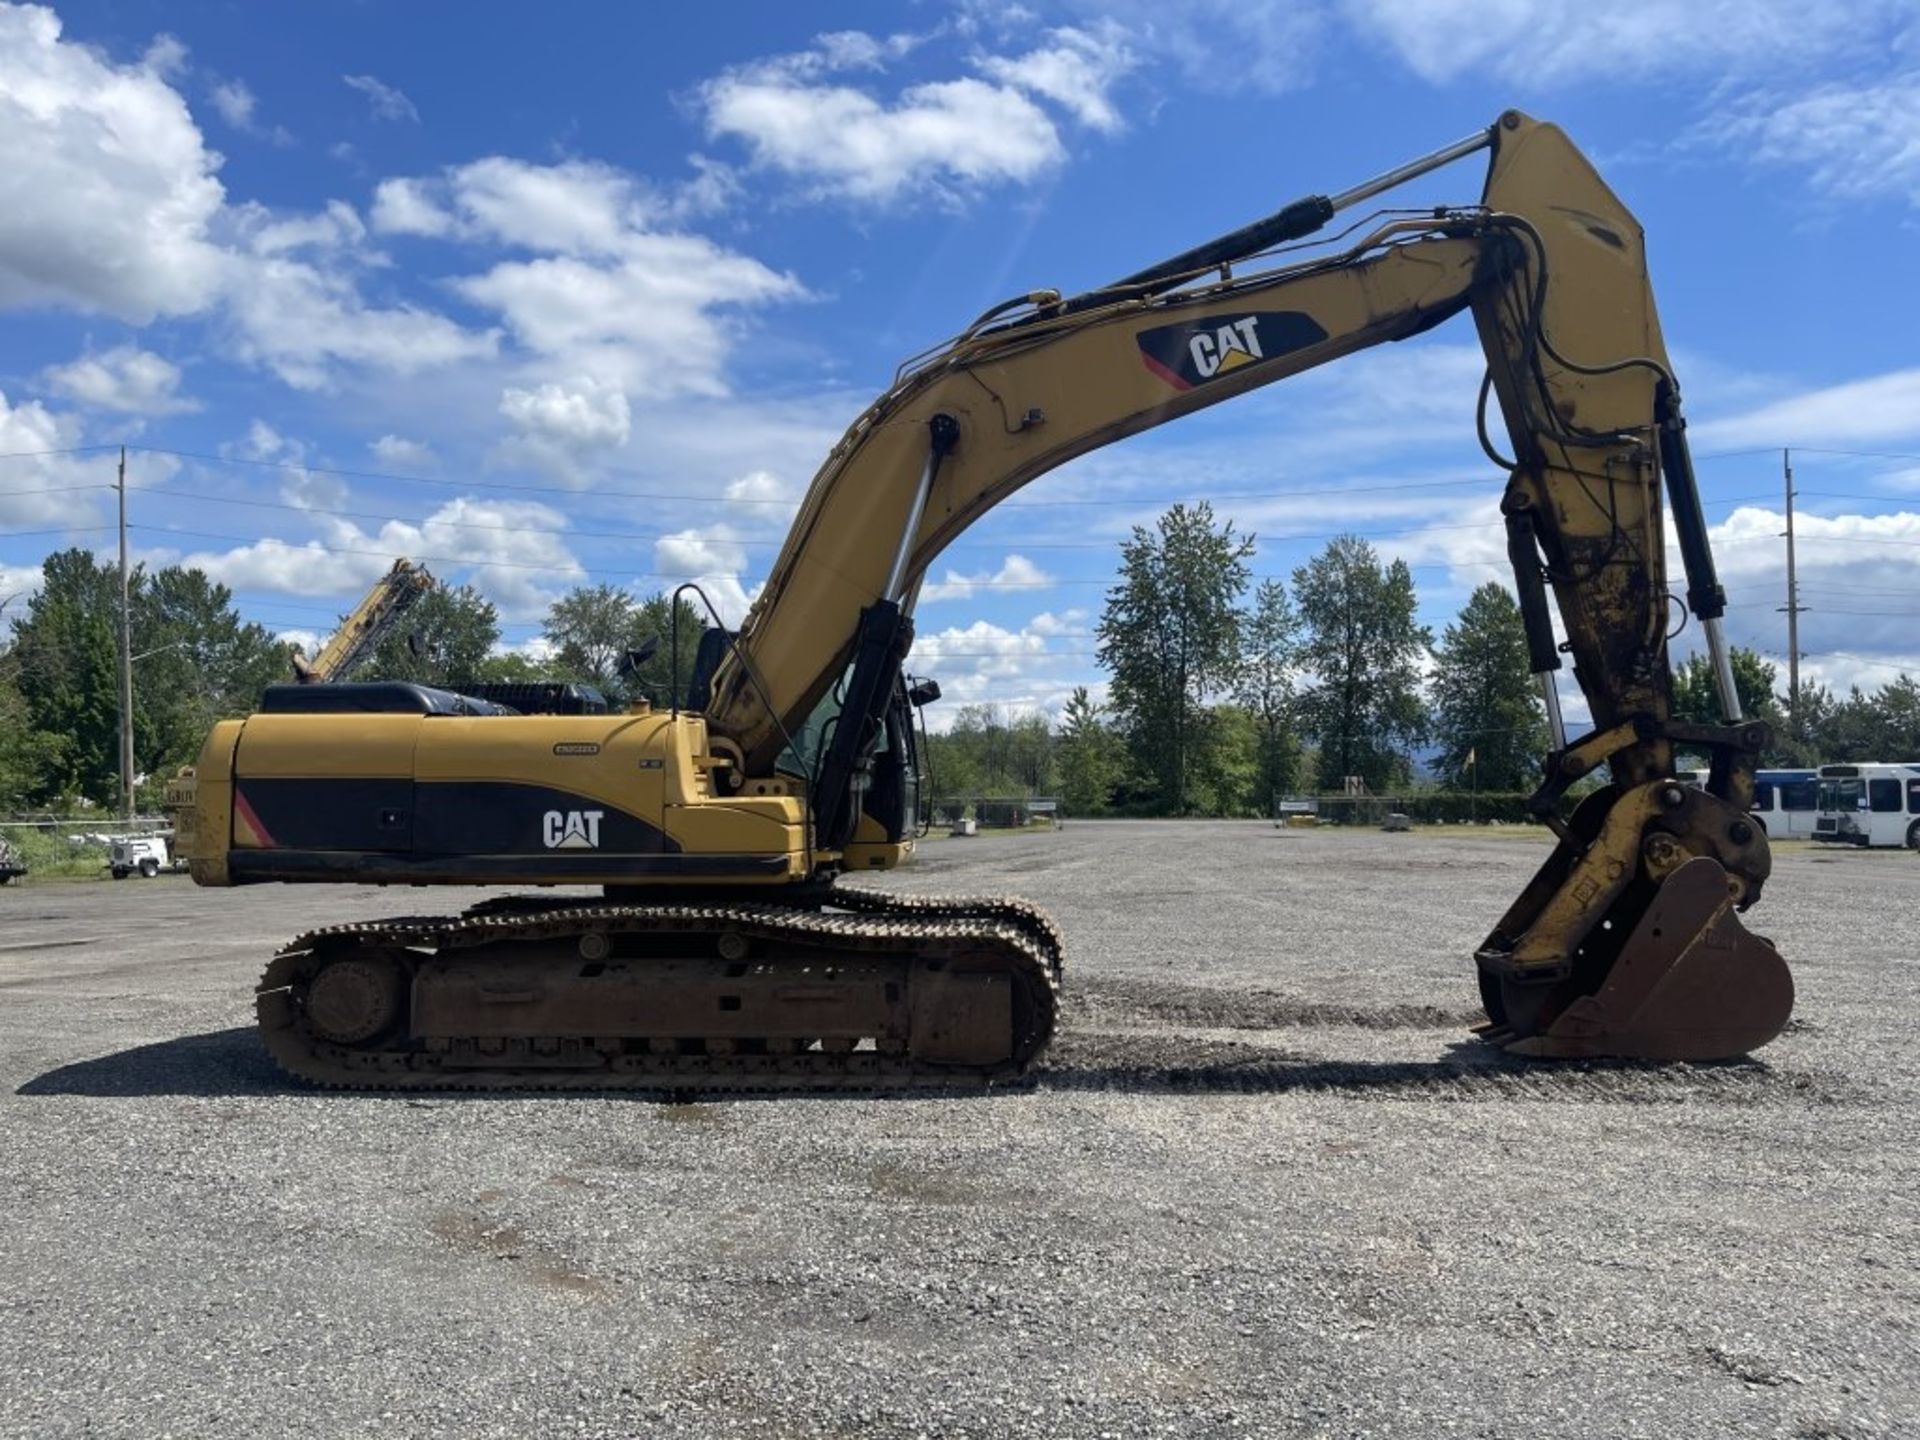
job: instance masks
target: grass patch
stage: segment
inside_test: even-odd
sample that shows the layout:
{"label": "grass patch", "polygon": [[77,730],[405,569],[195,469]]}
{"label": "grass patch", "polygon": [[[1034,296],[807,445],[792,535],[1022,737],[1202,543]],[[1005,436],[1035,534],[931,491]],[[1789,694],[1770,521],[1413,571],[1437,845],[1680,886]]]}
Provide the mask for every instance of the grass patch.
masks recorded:
{"label": "grass patch", "polygon": [[107,848],[100,844],[72,845],[64,831],[11,828],[0,832],[28,869],[29,874],[12,882],[18,884],[51,879],[81,879],[104,878],[107,874]]}

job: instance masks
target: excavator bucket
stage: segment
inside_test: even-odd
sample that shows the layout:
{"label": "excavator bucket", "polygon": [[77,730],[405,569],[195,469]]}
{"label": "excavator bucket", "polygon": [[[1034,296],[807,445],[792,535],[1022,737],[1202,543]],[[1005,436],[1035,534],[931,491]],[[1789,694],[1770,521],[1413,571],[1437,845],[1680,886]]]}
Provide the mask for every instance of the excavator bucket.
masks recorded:
{"label": "excavator bucket", "polygon": [[1789,969],[1770,941],[1748,931],[1736,916],[1727,871],[1712,858],[1697,857],[1677,867],[1659,888],[1596,991],[1570,1001],[1538,1034],[1488,1033],[1513,1053],[1538,1057],[1706,1061],[1736,1057],[1764,1045],[1780,1033],[1791,1014],[1795,992]]}

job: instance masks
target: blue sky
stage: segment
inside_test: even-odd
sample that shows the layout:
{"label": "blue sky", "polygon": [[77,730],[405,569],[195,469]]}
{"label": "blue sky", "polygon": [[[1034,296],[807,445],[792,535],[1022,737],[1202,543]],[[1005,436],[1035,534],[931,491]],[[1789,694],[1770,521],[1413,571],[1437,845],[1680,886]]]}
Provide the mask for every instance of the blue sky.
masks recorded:
{"label": "blue sky", "polygon": [[[1807,675],[1877,686],[1920,658],[1920,289],[1910,277],[1920,203],[1920,6],[1855,0],[1808,7],[1776,1],[1331,0],[1174,6],[1064,3],[580,8],[456,6],[0,5],[0,530],[0,601],[30,590],[43,555],[69,543],[111,546],[112,443],[130,444],[136,553],[155,564],[190,559],[233,587],[245,612],[279,631],[311,638],[403,552],[497,600],[513,646],[533,643],[546,602],[572,585],[605,579],[643,592],[697,577],[737,616],[772,555],[796,497],[839,431],[912,355],[1016,291],[1091,287],[1314,191],[1332,191],[1475,129],[1512,104],[1565,125],[1646,223],[1663,321],[1681,373],[1737,640],[1778,655],[1784,647],[1779,445],[1796,446]],[[1343,528],[1414,564],[1425,617],[1439,630],[1475,584],[1504,574],[1497,481],[1472,439],[1479,352],[1463,321],[1091,455],[1027,489],[941,558],[922,603],[918,662],[956,699],[1055,709],[1076,683],[1098,683],[1090,631],[1122,537],[1175,500],[1205,498],[1259,538],[1256,574],[1285,574]],[[1471,159],[1402,193],[1410,201],[1473,200],[1482,166]]]}

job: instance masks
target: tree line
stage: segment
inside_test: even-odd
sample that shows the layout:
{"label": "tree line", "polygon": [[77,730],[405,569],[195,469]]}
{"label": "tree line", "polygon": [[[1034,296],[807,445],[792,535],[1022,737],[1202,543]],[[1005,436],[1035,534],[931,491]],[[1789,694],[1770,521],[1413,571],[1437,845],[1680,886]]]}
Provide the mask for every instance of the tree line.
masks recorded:
{"label": "tree line", "polygon": [[[1339,792],[1353,776],[1374,793],[1402,792],[1417,783],[1490,793],[1531,790],[1548,740],[1516,603],[1500,584],[1481,585],[1437,637],[1419,621],[1414,579],[1404,561],[1384,562],[1363,538],[1340,535],[1287,578],[1251,576],[1252,539],[1202,505],[1177,505],[1126,540],[1094,634],[1110,687],[1104,704],[1080,687],[1055,721],[990,705],[960,706],[948,730],[928,737],[933,791],[942,796],[1059,795],[1071,814],[1263,815],[1289,791]],[[0,811],[118,803],[118,570],[75,548],[47,557],[40,590],[22,607],[0,595]],[[364,666],[361,676],[455,686],[474,681],[574,680],[597,686],[616,706],[641,695],[662,703],[685,688],[704,621],[690,604],[597,584],[560,596],[542,621],[543,657],[503,650],[497,608],[469,585],[430,590]],[[237,612],[230,591],[194,568],[168,567],[130,575],[136,773],[148,777],[141,803],[154,806],[166,776],[192,760],[212,723],[254,709],[264,686],[291,678],[287,644]],[[1875,692],[1804,686],[1791,714],[1772,663],[1736,647],[1733,668],[1745,711],[1773,728],[1765,765],[1794,766],[1863,759],[1920,759],[1920,683],[1903,673]],[[1675,670],[1675,715],[1712,722],[1719,709],[1708,661],[1696,655]],[[651,639],[660,642],[637,666],[631,656]]]}
{"label": "tree line", "polygon": [[1058,793],[1070,814],[1270,814],[1278,798],[1296,790],[1340,791],[1354,778],[1375,794],[1409,787],[1424,747],[1441,784],[1493,791],[1531,789],[1547,742],[1543,708],[1530,678],[1518,607],[1503,587],[1482,586],[1437,641],[1420,621],[1412,573],[1403,561],[1384,562],[1360,536],[1340,535],[1289,578],[1252,579],[1253,539],[1202,505],[1177,505],[1122,543],[1120,571],[1095,628],[1098,659],[1112,679],[1104,706],[1078,688],[1053,729],[977,706],[962,709],[949,732],[931,740],[935,788],[943,793]]}
{"label": "tree line", "polygon": [[[1480,585],[1438,637],[1420,623],[1413,574],[1402,561],[1384,562],[1362,537],[1341,535],[1288,578],[1252,579],[1252,539],[1202,505],[1176,506],[1122,543],[1120,579],[1109,591],[1095,631],[1100,662],[1112,679],[1104,706],[1078,688],[1053,727],[988,706],[963,707],[947,734],[930,737],[934,788],[945,795],[1056,794],[1073,814],[1265,815],[1288,792],[1341,793],[1353,777],[1377,795],[1429,785],[1441,791],[1531,792],[1549,742],[1542,701],[1532,677],[1518,604],[1503,585]],[[1774,666],[1753,650],[1734,648],[1734,671],[1745,714],[1768,722],[1774,739],[1761,764],[1794,768],[1847,760],[1920,758],[1920,684],[1903,674],[1875,692],[1854,688],[1843,698],[1818,685],[1802,686],[1797,713],[1789,713]],[[1675,669],[1674,706],[1678,718],[1717,723],[1720,710],[1708,660],[1695,655]]]}

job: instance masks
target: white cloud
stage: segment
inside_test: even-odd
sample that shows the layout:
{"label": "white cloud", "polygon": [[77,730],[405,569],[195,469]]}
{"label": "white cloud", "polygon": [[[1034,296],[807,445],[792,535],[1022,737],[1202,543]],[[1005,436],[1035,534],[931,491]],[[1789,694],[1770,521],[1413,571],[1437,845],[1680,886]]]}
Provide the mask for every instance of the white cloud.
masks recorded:
{"label": "white cloud", "polygon": [[1047,637],[1064,636],[1084,637],[1087,632],[1090,616],[1087,610],[1080,608],[1070,608],[1057,615],[1050,612],[1044,612],[1032,618],[1027,627],[1032,633]]}
{"label": "white cloud", "polygon": [[1739,153],[1749,162],[1803,169],[1816,190],[1839,200],[1901,199],[1920,206],[1920,69],[1874,83],[1833,83],[1809,89],[1759,91],[1712,115],[1690,137]]}
{"label": "white cloud", "polygon": [[[1801,650],[1818,661],[1802,667],[1805,676],[1875,690],[1904,666],[1920,676],[1920,632],[1912,619],[1920,603],[1920,513],[1822,515],[1803,509],[1796,515],[1798,584],[1805,611],[1800,618]],[[1780,666],[1779,688],[1786,689],[1785,619],[1778,609],[1786,600],[1784,514],[1771,508],[1743,504],[1709,530],[1709,539],[1729,603],[1724,625],[1732,643],[1755,649]],[[1449,524],[1411,530],[1401,537],[1376,542],[1383,556],[1449,564],[1452,584],[1464,592],[1492,579],[1509,584],[1504,537],[1494,500],[1479,500],[1461,509]],[[1686,580],[1669,515],[1664,562],[1668,589],[1683,594]],[[1691,621],[1674,644],[1675,663],[1700,648],[1700,627]],[[1574,684],[1563,674],[1561,693],[1573,716]]]}
{"label": "white cloud", "polygon": [[454,233],[456,220],[431,197],[429,182],[405,177],[384,179],[377,185],[370,217],[374,230],[380,233],[441,237]]}
{"label": "white cloud", "polygon": [[694,215],[713,212],[732,196],[737,185],[729,168],[704,156],[689,157],[695,176],[676,187],[659,188],[613,165],[579,158],[546,165],[495,155],[450,168],[433,177],[391,177],[376,186],[372,217],[375,231],[498,243],[517,248],[574,255],[608,257],[623,254],[635,232],[659,230]]}
{"label": "white cloud", "polygon": [[519,655],[536,664],[544,664],[552,660],[557,652],[557,647],[544,634],[534,633],[516,642],[506,642],[496,646],[492,653],[496,655]]}
{"label": "white cloud", "polygon": [[[1800,618],[1800,644],[1808,652],[1844,652],[1906,664],[1920,674],[1920,631],[1912,620],[1920,594],[1920,513],[1819,515],[1802,512],[1796,515],[1797,578],[1806,612]],[[1765,651],[1785,652],[1785,621],[1776,610],[1786,599],[1784,514],[1768,508],[1742,506],[1709,530],[1716,561],[1730,600],[1726,626],[1734,641]],[[1668,562],[1674,576],[1680,575],[1678,554],[1670,551]]]}
{"label": "white cloud", "polygon": [[1825,387],[1780,399],[1728,418],[1699,423],[1689,428],[1695,448],[1731,445],[1823,445],[1877,443],[1920,438],[1920,368],[1908,368]]}
{"label": "white cloud", "polygon": [[262,460],[282,458],[297,462],[301,459],[303,448],[299,443],[285,438],[273,426],[256,417],[250,423],[246,436],[236,444],[222,445],[221,450],[222,455],[235,454],[247,459]]}
{"label": "white cloud", "polygon": [[161,416],[198,410],[198,403],[179,393],[181,371],[166,359],[132,345],[123,345],[98,354],[84,356],[64,366],[51,367],[45,374],[46,384],[58,394],[97,408],[149,416]]}
{"label": "white cloud", "polygon": [[1055,578],[1022,555],[1010,553],[996,571],[966,575],[949,569],[943,580],[924,583],[919,597],[922,604],[971,598],[977,590],[984,587],[997,588],[1042,589],[1054,583]]}
{"label": "white cloud", "polygon": [[[560,535],[567,517],[537,502],[482,500],[464,497],[447,502],[421,522],[390,521],[371,532],[342,517],[314,513],[310,517],[321,533],[315,540],[293,541],[269,537],[222,552],[202,552],[186,556],[179,563],[204,569],[212,578],[236,589],[321,597],[355,596],[402,555],[421,560],[443,578],[472,583],[495,602],[507,620],[540,617],[564,587],[584,581],[585,572]],[[289,498],[298,503],[298,482]],[[345,498],[329,491],[328,501]]]}
{"label": "white cloud", "polygon": [[788,516],[778,513],[783,506],[790,510],[798,504],[800,492],[783,477],[771,471],[760,469],[752,471],[727,483],[724,490],[725,499],[747,507],[743,518],[749,523],[773,521],[783,526]]}
{"label": "white cloud", "polygon": [[721,308],[795,298],[804,293],[796,280],[696,235],[633,232],[627,237],[621,259],[603,262],[563,255],[501,264],[486,273],[455,282],[455,288],[470,301],[497,310],[514,337],[528,349],[631,391],[661,398],[688,394],[723,395],[723,368],[737,338],[737,327],[718,312]]}
{"label": "white cloud", "polygon": [[70,413],[55,412],[36,400],[13,405],[0,392],[0,452],[19,456],[0,474],[0,526],[12,528],[50,528],[96,522],[101,513],[100,488],[112,482],[111,460],[104,455],[93,458],[46,453],[71,449],[86,439],[79,418]]}
{"label": "white cloud", "polygon": [[264,127],[257,119],[257,98],[243,80],[216,80],[209,93],[214,108],[229,127],[243,134],[283,146],[293,143],[293,136],[283,126]]}
{"label": "white cloud", "polygon": [[206,148],[181,96],[168,85],[162,65],[178,59],[177,45],[134,65],[117,65],[90,48],[60,42],[60,19],[48,8],[0,7],[0,133],[8,136],[7,161],[0,169],[0,305],[63,305],[143,324],[162,314],[188,314],[206,307],[223,282],[222,252],[208,240],[208,227],[220,211],[225,193],[215,175],[221,159]]}
{"label": "white cloud", "polygon": [[371,442],[368,447],[377,462],[383,465],[401,469],[426,470],[437,468],[438,458],[431,447],[422,442],[392,434],[386,434]]}
{"label": "white cloud", "polygon": [[805,296],[798,280],[706,238],[670,228],[711,201],[721,168],[700,161],[701,177],[681,195],[662,195],[618,168],[586,160],[540,165],[493,155],[427,178],[390,178],[377,186],[371,220],[376,231],[492,244],[533,253],[450,282],[464,299],[498,313],[515,342],[535,355],[638,396],[723,395],[723,368],[738,337],[737,309]]}
{"label": "white cloud", "polygon": [[502,393],[501,412],[523,429],[572,444],[595,446],[624,444],[630,430],[630,409],[623,393],[585,377],[573,388],[549,383],[535,391],[508,389]]}
{"label": "white cloud", "polygon": [[[1309,82],[1318,63],[1328,22],[1325,5],[1309,3],[1249,3],[1245,0],[1184,0],[1177,6],[1159,0],[1069,0],[1069,7],[1087,17],[1089,26],[1122,25],[1134,53],[1171,64],[1186,85],[1205,94],[1279,93],[1297,88]],[[1016,16],[1015,24],[1023,28],[1028,22]]]}
{"label": "white cloud", "polygon": [[246,250],[257,256],[280,256],[305,251],[331,257],[356,258],[368,232],[356,209],[344,201],[330,200],[319,211],[276,213],[252,201],[229,210],[231,224]]}
{"label": "white cloud", "polygon": [[883,42],[852,32],[822,38],[811,50],[766,59],[729,70],[700,87],[699,98],[709,136],[742,142],[756,166],[792,175],[819,193],[870,203],[890,203],[924,193],[948,198],[997,183],[1027,183],[1046,175],[1063,161],[1067,152],[1057,124],[1033,96],[1052,102],[1094,129],[1116,129],[1120,120],[1107,92],[1135,63],[1116,26],[1055,30],[1046,46],[1017,57],[982,55],[975,62],[984,75],[917,83],[886,99],[832,77],[849,70],[878,71],[902,48],[899,40]]}
{"label": "white cloud", "polygon": [[631,410],[625,394],[616,386],[583,375],[566,384],[550,382],[533,389],[508,388],[502,392],[499,412],[515,426],[515,434],[500,446],[500,459],[532,465],[571,484],[585,479],[598,456],[625,444],[631,429]]}
{"label": "white cloud", "polygon": [[39,566],[16,566],[0,564],[0,621],[9,629],[24,617],[28,603],[39,590],[43,580],[43,569]]}
{"label": "white cloud", "polygon": [[390,566],[392,557],[338,554],[318,540],[291,542],[272,536],[222,552],[206,551],[188,554],[177,562],[185,567],[202,569],[212,579],[233,589],[319,597],[341,595],[366,587]]}
{"label": "white cloud", "polygon": [[1017,57],[987,56],[980,61],[983,72],[994,79],[1058,103],[1084,125],[1107,133],[1122,129],[1122,119],[1108,94],[1115,84],[1139,63],[1127,43],[1126,32],[1110,19],[1087,29],[1064,27],[1053,31],[1048,45]]}
{"label": "white cloud", "polygon": [[366,96],[372,116],[377,119],[394,121],[407,120],[417,123],[420,117],[414,104],[404,93],[373,76],[363,75],[341,75],[343,83]]}
{"label": "white cloud", "polygon": [[658,539],[654,546],[654,570],[668,589],[688,580],[699,584],[730,627],[739,625],[756,592],[749,592],[741,580],[748,562],[746,552],[732,526],[722,523],[669,534]]}
{"label": "white cloud", "polygon": [[497,331],[472,332],[441,315],[403,303],[385,308],[366,304],[350,274],[282,254],[242,256],[228,302],[235,351],[241,359],[266,366],[293,388],[311,390],[330,385],[338,365],[362,367],[404,376],[496,354]]}
{"label": "white cloud", "polygon": [[649,217],[633,177],[613,167],[590,161],[569,161],[545,167],[494,155],[449,171],[447,183],[453,203],[469,230],[511,246],[570,254],[617,254],[634,230],[644,227]]}
{"label": "white cloud", "polygon": [[329,637],[329,633],[306,629],[295,628],[278,630],[274,638],[281,644],[296,648],[304,656],[310,658],[316,656]]}
{"label": "white cloud", "polygon": [[[1087,677],[1092,668],[1090,657],[1057,651],[1042,628],[1031,622],[1017,631],[983,620],[965,626],[918,634],[906,665],[912,673],[938,679],[943,691],[942,703],[929,713],[929,725],[940,731],[950,726],[960,705],[991,703],[1014,715],[1059,713],[1077,683],[1102,693],[1105,687]],[[1069,641],[1065,651],[1087,648]]]}
{"label": "white cloud", "polygon": [[238,358],[267,366],[301,389],[326,385],[338,366],[360,366],[401,374],[492,354],[497,340],[410,305],[371,305],[361,294],[355,267],[375,259],[364,252],[365,228],[353,208],[336,200],[314,214],[279,215],[255,203],[230,208],[215,173],[220,165],[167,76],[182,63],[178,44],[158,45],[140,65],[118,66],[93,49],[61,41],[58,18],[43,8],[0,7],[0,132],[9,138],[9,163],[0,169],[0,305],[58,305],[145,324],[157,316],[199,314],[220,306]]}
{"label": "white cloud", "polygon": [[1381,42],[1422,78],[1440,85],[1477,70],[1535,89],[1604,76],[1611,82],[1649,78],[1703,68],[1756,70],[1799,65],[1813,57],[1856,48],[1882,17],[1899,13],[1890,0],[1826,0],[1816,24],[1800,0],[1614,0],[1604,5],[1578,5],[1549,0],[1342,0],[1341,10],[1354,31]]}
{"label": "white cloud", "polygon": [[217,83],[210,94],[215,108],[229,126],[244,131],[250,130],[253,124],[256,99],[250,89],[243,81],[234,80]]}

